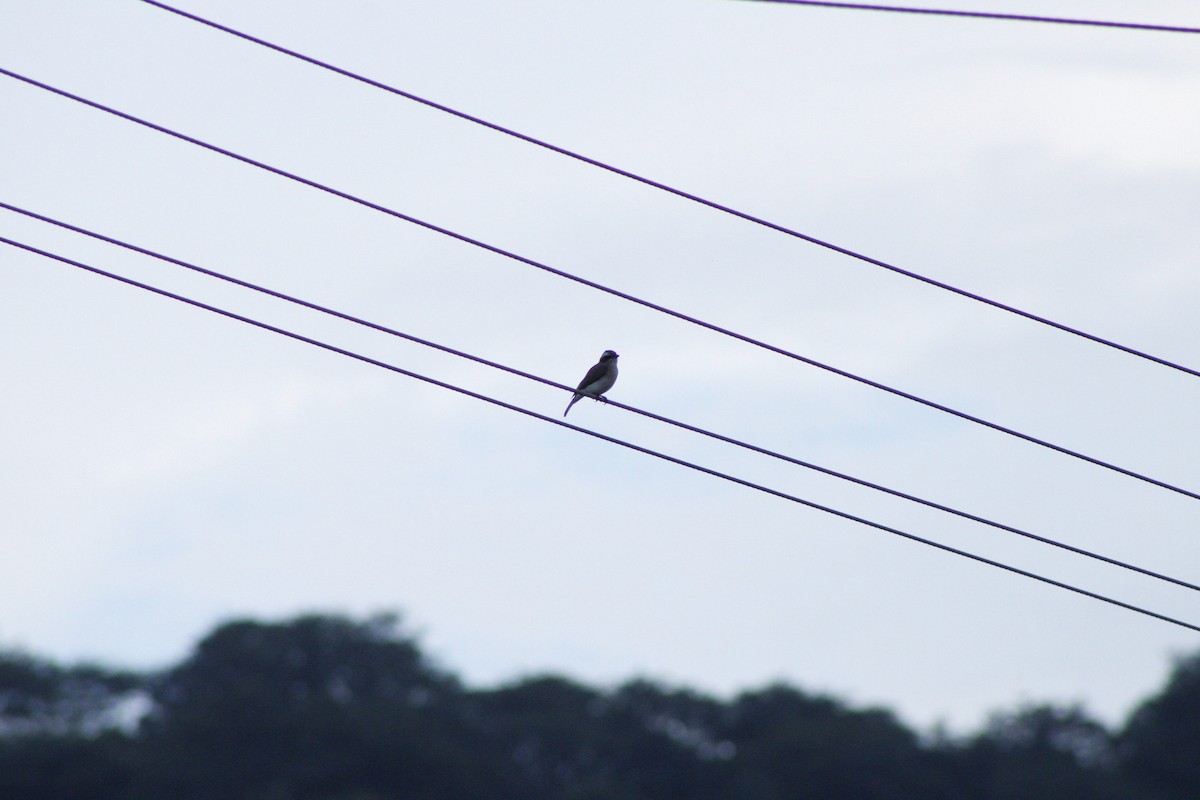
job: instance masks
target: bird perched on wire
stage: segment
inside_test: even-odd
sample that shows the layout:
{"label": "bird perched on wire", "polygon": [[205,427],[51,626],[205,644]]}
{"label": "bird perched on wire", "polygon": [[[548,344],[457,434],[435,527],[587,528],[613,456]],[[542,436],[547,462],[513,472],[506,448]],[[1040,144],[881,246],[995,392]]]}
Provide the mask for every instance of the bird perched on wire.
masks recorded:
{"label": "bird perched on wire", "polygon": [[595,365],[590,368],[576,390],[564,413],[565,418],[571,408],[577,401],[586,396],[597,400],[614,385],[618,375],[617,362],[619,355],[611,350],[606,350]]}

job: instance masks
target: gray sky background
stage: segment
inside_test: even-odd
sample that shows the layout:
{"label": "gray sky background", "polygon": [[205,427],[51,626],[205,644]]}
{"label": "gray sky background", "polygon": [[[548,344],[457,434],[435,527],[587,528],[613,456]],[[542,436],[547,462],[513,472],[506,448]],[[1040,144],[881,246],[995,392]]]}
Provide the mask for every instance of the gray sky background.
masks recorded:
{"label": "gray sky background", "polygon": [[[550,669],[604,685],[639,675],[725,695],[777,679],[896,709],[909,723],[967,729],[992,711],[1028,701],[1080,702],[1112,723],[1163,680],[1173,655],[1197,650],[1196,634],[664,463],[5,247],[0,250],[0,487],[0,643],[56,657],[152,667],[176,661],[213,624],[233,616],[399,609],[441,663],[479,686]],[[183,8],[390,84],[838,244],[1191,366],[1199,366],[1200,37],[700,0],[383,2],[376,0],[179,0]],[[552,154],[130,0],[0,0],[0,65],[420,218],[902,389],[1196,491],[1200,380],[1087,343]],[[1200,581],[1200,504],[739,343],[221,157],[7,78],[0,78],[0,199],[572,385],[607,347],[622,354],[613,398],[1149,568]],[[584,401],[569,421],[1196,623],[1198,596]],[[561,414],[566,395],[200,278],[3,211],[0,233],[549,414]],[[986,9],[1200,26],[1200,6],[1188,0],[1012,0]]]}

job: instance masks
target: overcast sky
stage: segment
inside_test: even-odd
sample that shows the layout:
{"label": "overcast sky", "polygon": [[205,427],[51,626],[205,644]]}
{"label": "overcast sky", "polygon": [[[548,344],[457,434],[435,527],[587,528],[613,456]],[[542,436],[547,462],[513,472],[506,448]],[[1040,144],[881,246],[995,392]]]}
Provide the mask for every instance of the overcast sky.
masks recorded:
{"label": "overcast sky", "polygon": [[[435,658],[476,686],[550,670],[606,686],[637,675],[724,695],[778,680],[897,710],[909,723],[970,729],[992,711],[1031,701],[1080,702],[1111,723],[1162,682],[1175,655],[1200,649],[1195,633],[730,484],[4,246],[0,248],[0,487],[0,642],[56,658],[155,668],[183,658],[198,637],[229,617],[400,610]],[[862,12],[719,0],[459,1],[178,0],[182,8],[389,84],[896,265],[1190,366],[1200,368],[1200,36]],[[596,169],[265,49],[134,0],[0,0],[0,66],[480,240],[903,390],[1197,492],[1200,379],[1089,343]],[[606,347],[622,354],[614,399],[1183,579],[1200,582],[1200,503],[735,341],[223,157],[3,76],[0,80],[0,200],[573,385]],[[1197,624],[1198,595],[584,401],[568,421]],[[557,417],[569,396],[0,211],[0,234]],[[943,2],[939,6],[1200,26],[1200,6],[1190,0]]]}

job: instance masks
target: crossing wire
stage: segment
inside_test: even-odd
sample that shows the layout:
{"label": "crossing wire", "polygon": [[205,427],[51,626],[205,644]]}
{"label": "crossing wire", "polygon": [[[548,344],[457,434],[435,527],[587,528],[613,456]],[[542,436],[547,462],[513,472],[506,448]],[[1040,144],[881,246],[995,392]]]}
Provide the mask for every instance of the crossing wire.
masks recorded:
{"label": "crossing wire", "polygon": [[[619,409],[839,479],[1067,551],[1195,591],[1200,591],[1198,585],[1008,525],[765,448],[606,398],[605,402]],[[368,328],[567,392],[575,392],[572,387],[502,364],[281,292],[62,221],[0,200],[0,208],[43,222],[247,289]]]}
{"label": "crossing wire", "polygon": [[584,434],[680,466],[767,494],[849,521],[891,534],[1052,586],[1200,633],[1200,626],[1104,595],[932,540],[853,514],[827,506],[726,473],[620,439],[594,431],[442,381],[285,329],[95,267],[0,235],[0,242],[55,261],[280,335],[399,374],[548,423]]}
{"label": "crossing wire", "polygon": [[1184,365],[1082,330],[866,255],[767,220],[598,160],[367,77],[230,27],[155,0],[140,0],[147,4],[326,70],[495,131],[721,212],[827,249],[996,309],[1156,364],[1200,378],[1200,371]]}
{"label": "crossing wire", "polygon": [[382,205],[171,129],[1,67],[0,74],[167,135],[318,190],[541,270],[788,358],[826,371],[973,423],[1166,490],[1199,500],[1198,493],[1019,431],[813,359],[607,286]]}

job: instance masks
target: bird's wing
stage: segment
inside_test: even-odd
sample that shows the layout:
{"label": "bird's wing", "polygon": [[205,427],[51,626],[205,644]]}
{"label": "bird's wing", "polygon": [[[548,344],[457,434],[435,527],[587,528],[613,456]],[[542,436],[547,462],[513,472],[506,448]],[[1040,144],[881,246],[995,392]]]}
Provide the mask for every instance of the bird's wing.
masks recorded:
{"label": "bird's wing", "polygon": [[581,391],[589,385],[599,380],[606,374],[607,368],[607,364],[603,363],[598,363],[589,369],[585,376],[578,386],[576,391]]}

